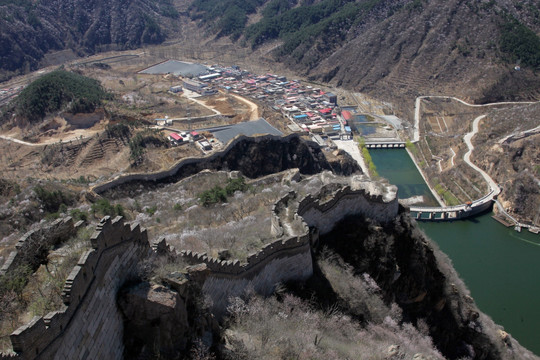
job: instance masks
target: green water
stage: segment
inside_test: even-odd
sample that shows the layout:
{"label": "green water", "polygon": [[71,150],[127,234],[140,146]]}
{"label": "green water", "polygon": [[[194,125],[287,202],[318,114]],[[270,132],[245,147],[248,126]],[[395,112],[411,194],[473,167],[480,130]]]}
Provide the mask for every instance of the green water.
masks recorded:
{"label": "green water", "polygon": [[402,149],[379,149],[375,150],[370,150],[370,154],[376,166],[378,174],[389,180],[393,184],[397,185],[399,197],[403,199],[420,195],[424,196],[424,201],[417,205],[435,206],[439,206],[436,200],[420,174],[406,151]]}
{"label": "green water", "polygon": [[[480,309],[489,315],[524,346],[535,353],[540,355],[540,236],[525,231],[518,233],[503,226],[491,218],[491,214],[486,214],[470,219],[451,222],[419,222],[420,227],[427,233],[452,260],[455,268],[465,282]],[[380,175],[387,178],[392,183],[398,186],[400,197],[408,197],[416,195],[425,195],[427,187],[405,150],[391,149],[393,150],[369,150]]]}

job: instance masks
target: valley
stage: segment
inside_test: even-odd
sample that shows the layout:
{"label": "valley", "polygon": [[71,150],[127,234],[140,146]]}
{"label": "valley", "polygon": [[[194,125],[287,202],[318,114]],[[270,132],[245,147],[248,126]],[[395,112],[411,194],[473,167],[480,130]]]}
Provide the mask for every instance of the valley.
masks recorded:
{"label": "valley", "polygon": [[[9,306],[0,310],[0,359],[33,359],[80,356],[125,358],[208,359],[288,358],[461,359],[537,359],[538,316],[530,305],[540,294],[534,277],[540,226],[540,135],[539,24],[536,0],[479,2],[404,0],[350,1],[346,0],[221,2],[202,0],[138,0],[127,5],[113,0],[107,6],[91,0],[82,10],[76,0],[62,4],[55,19],[48,10],[55,0],[31,4],[1,1],[2,20],[0,79],[0,150],[0,299]],[[21,34],[40,34],[40,43],[13,42],[15,17]],[[63,20],[67,15],[76,17],[77,28]]]}

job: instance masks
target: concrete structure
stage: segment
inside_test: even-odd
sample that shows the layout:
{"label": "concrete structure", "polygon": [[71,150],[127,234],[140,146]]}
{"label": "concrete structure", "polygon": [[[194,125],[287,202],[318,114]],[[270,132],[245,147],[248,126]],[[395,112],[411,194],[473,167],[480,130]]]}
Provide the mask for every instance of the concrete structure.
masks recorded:
{"label": "concrete structure", "polygon": [[369,149],[375,149],[396,148],[405,148],[405,142],[397,140],[395,141],[373,141],[365,142],[365,147]]}
{"label": "concrete structure", "polygon": [[414,206],[410,207],[411,215],[415,219],[423,221],[441,221],[456,220],[471,217],[488,210],[491,208],[499,192],[493,189],[490,193],[483,197],[468,204],[463,204],[455,206],[445,207],[420,207]]}

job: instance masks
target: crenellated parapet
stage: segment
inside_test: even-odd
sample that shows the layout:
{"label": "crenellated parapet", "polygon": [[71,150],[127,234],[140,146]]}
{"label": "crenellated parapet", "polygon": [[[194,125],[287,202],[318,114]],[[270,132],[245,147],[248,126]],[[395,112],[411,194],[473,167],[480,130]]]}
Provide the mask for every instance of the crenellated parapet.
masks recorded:
{"label": "crenellated parapet", "polygon": [[[252,142],[256,144],[270,140],[286,143],[294,139],[300,138],[297,134],[292,134],[285,137],[273,135],[249,136],[239,135],[229,142],[224,149],[203,157],[183,158],[170,168],[166,170],[152,173],[135,173],[126,175],[122,175],[110,181],[93,186],[91,189],[94,193],[99,194],[124,184],[132,182],[157,182],[165,179],[174,177],[176,174],[184,172],[185,168],[196,169],[196,171],[190,171],[190,173],[197,173],[202,170],[209,168],[208,164],[220,161],[240,143],[248,141]],[[309,141],[304,141],[305,144],[312,147],[319,147],[316,143]]]}
{"label": "crenellated parapet", "polygon": [[217,316],[224,315],[229,297],[240,296],[250,288],[264,295],[270,294],[277,283],[293,280],[304,280],[312,276],[313,270],[311,253],[313,244],[317,243],[319,232],[324,233],[329,231],[341,220],[350,215],[361,215],[384,223],[394,218],[398,213],[398,205],[395,187],[387,185],[378,185],[376,189],[371,182],[353,181],[351,185],[335,184],[325,185],[317,195],[309,195],[298,201],[296,192],[290,192],[277,201],[272,207],[271,222],[271,230],[276,240],[266,245],[259,251],[249,255],[246,262],[235,260],[222,260],[210,257],[206,254],[189,251],[181,251],[179,255],[192,264],[204,263],[209,272],[204,282],[203,291],[213,301],[212,309]]}
{"label": "crenellated parapet", "polygon": [[341,220],[350,215],[360,215],[384,223],[391,221],[398,214],[399,206],[397,195],[397,189],[392,185],[378,184],[378,188],[374,188],[372,182],[363,182],[363,183],[344,186],[337,189],[335,184],[325,185],[316,196],[308,195],[299,202],[296,214],[310,227],[316,227],[321,234],[328,233]]}
{"label": "crenellated parapet", "polygon": [[32,230],[23,235],[19,240],[15,246],[16,250],[12,251],[8,258],[3,265],[0,271],[0,276],[5,275],[23,265],[29,266],[31,270],[36,270],[39,266],[43,257],[46,257],[49,249],[53,246],[66,240],[77,233],[78,230],[83,224],[82,220],[74,224],[72,217],[68,217],[55,220],[51,223],[37,229]]}
{"label": "crenellated parapet", "polygon": [[237,260],[222,260],[191,251],[178,251],[162,240],[150,246],[146,231],[137,225],[127,225],[120,216],[113,220],[108,216],[102,220],[91,237],[92,248],[84,253],[67,278],[62,294],[64,304],[62,308],[43,317],[36,317],[28,324],[18,329],[10,336],[16,356],[0,356],[0,359],[98,358],[121,359],[123,355],[123,319],[116,302],[116,295],[121,285],[137,275],[140,262],[150,257],[152,250],[157,254],[174,258],[179,256],[192,264],[205,264],[204,271],[190,279],[200,283],[203,294],[211,301],[211,308],[217,317],[224,316],[231,297],[240,296],[252,290],[264,296],[271,294],[279,282],[306,280],[313,274],[312,251],[320,233],[328,232],[341,220],[350,215],[361,215],[384,223],[392,219],[399,213],[395,187],[354,180],[347,184],[326,184],[317,195],[308,195],[299,200],[297,192],[290,192],[277,201],[272,208],[271,230],[276,239],[256,252],[249,255],[245,262]]}
{"label": "crenellated parapet", "polygon": [[125,225],[121,216],[113,220],[109,217],[104,217],[91,237],[92,249],[84,253],[67,278],[62,294],[64,304],[61,309],[50,313],[43,317],[35,317],[32,321],[13,332],[10,337],[16,356],[5,358],[24,359],[37,359],[62,358],[77,359],[83,357],[121,359],[123,353],[122,330],[122,318],[116,306],[116,293],[120,286],[137,272],[139,262],[149,256],[151,250],[147,238],[147,232],[138,225]]}
{"label": "crenellated parapet", "polygon": [[210,257],[205,253],[199,253],[188,250],[183,250],[178,254],[189,263],[193,264],[204,263],[212,274],[219,274],[222,276],[237,276],[248,273],[254,269],[264,267],[265,263],[281,254],[287,255],[295,251],[309,249],[309,237],[307,233],[305,235],[296,237],[282,238],[265,245],[262,249],[249,255],[245,263],[238,260],[221,260],[216,258]]}

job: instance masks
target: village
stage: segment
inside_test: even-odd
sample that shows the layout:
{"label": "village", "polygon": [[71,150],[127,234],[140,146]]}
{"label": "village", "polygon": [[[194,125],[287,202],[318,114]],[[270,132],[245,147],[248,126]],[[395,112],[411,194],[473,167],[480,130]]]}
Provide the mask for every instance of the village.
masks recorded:
{"label": "village", "polygon": [[[166,61],[170,66],[156,65],[157,71],[169,71],[180,78],[182,83],[170,87],[170,93],[185,96],[193,99],[222,93],[254,100],[259,103],[264,103],[283,116],[288,121],[287,130],[292,133],[302,133],[324,148],[336,148],[336,143],[351,140],[357,135],[369,140],[402,142],[399,130],[407,129],[396,116],[382,116],[375,118],[371,115],[359,112],[356,105],[338,105],[338,96],[332,92],[323,90],[319,87],[305,84],[299,80],[290,80],[284,76],[268,73],[264,75],[253,74],[236,66],[227,67],[216,65],[204,68],[199,67],[193,72],[193,66],[188,65],[189,71],[185,69],[186,63]],[[251,135],[267,133],[277,135],[284,134],[263,119],[259,118],[242,124],[229,125],[199,129],[195,131],[184,129],[166,134],[173,145],[178,145],[188,142],[195,142],[204,153],[210,151],[215,147],[221,147],[235,136],[240,134]],[[155,118],[156,125],[168,129],[175,130],[174,121],[166,116],[165,118]],[[142,73],[154,73],[152,67]]]}

